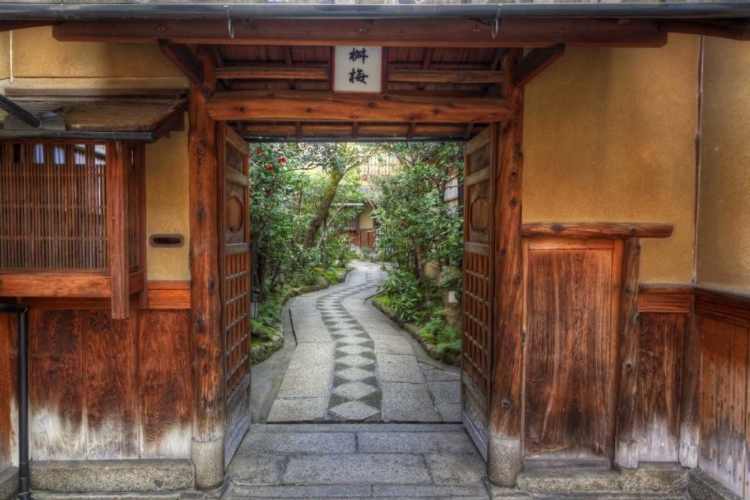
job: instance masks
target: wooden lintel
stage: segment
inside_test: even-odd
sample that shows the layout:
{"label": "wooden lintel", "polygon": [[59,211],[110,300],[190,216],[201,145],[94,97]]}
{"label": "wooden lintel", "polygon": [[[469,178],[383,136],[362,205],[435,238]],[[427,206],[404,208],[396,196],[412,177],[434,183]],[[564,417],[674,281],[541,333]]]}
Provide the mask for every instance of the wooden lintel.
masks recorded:
{"label": "wooden lintel", "polygon": [[566,47],[562,44],[558,44],[551,47],[541,48],[534,49],[522,59],[514,75],[514,85],[519,86],[523,86],[530,82],[535,77],[563,56]]}
{"label": "wooden lintel", "polygon": [[234,38],[230,37],[225,20],[128,20],[106,22],[92,21],[67,21],[53,27],[53,35],[60,41],[154,42],[162,38],[176,43],[257,45],[344,45],[351,44],[401,47],[544,47],[560,43],[578,46],[657,47],[666,44],[667,34],[660,31],[657,19],[597,19],[521,18],[504,20],[500,25],[497,35],[493,38],[491,23],[470,19],[421,18],[417,19],[251,19],[234,23]]}
{"label": "wooden lintel", "polygon": [[207,110],[212,120],[280,120],[295,121],[301,118],[310,121],[337,121],[404,122],[458,123],[477,122],[483,123],[504,121],[508,115],[508,103],[501,99],[470,98],[462,99],[445,99],[410,96],[345,94],[319,91],[236,91],[216,93],[208,103]]}
{"label": "wooden lintel", "polygon": [[289,67],[267,66],[227,66],[215,70],[215,75],[217,79],[284,79],[307,80],[330,80],[330,70],[326,67]]}
{"label": "wooden lintel", "polygon": [[388,78],[390,82],[413,82],[436,83],[459,84],[485,84],[500,83],[504,80],[502,71],[489,71],[485,70],[465,71],[423,70],[393,70],[388,72]]}
{"label": "wooden lintel", "polygon": [[203,83],[204,79],[204,73],[202,64],[200,60],[190,48],[184,45],[177,44],[164,40],[158,40],[159,46],[162,53],[185,74],[192,83],[199,84]]}
{"label": "wooden lintel", "polygon": [[636,237],[641,238],[665,238],[671,236],[674,226],[670,224],[656,223],[594,223],[523,223],[523,237],[536,237],[555,236],[571,238],[596,239],[624,239]]}
{"label": "wooden lintel", "polygon": [[93,273],[63,272],[48,271],[50,272],[36,272],[0,274],[0,297],[55,297],[78,298],[109,298],[111,291],[111,278],[104,273],[98,272]]}
{"label": "wooden lintel", "polygon": [[[301,124],[301,138],[338,137],[368,138],[377,137],[407,137],[409,124],[405,123],[401,124],[376,124],[355,122],[351,124],[334,123],[328,124]],[[297,136],[297,130],[296,123],[267,124],[252,123],[242,126],[242,132],[245,137],[252,138],[266,137],[271,138],[288,138]],[[466,130],[464,126],[459,124],[423,124],[417,123],[414,131],[415,137],[462,137]]]}
{"label": "wooden lintel", "polygon": [[679,33],[708,36],[744,41],[750,40],[750,21],[744,19],[740,20],[733,19],[719,20],[703,20],[673,19],[671,20],[661,20],[659,23],[660,30],[666,33]]}

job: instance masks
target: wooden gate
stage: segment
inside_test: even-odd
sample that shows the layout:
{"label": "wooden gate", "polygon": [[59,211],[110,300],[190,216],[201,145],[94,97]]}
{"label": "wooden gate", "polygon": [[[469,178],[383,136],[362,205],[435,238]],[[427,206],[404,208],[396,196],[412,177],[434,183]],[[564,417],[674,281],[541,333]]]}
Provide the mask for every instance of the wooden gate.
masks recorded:
{"label": "wooden gate", "polygon": [[222,338],[224,353],[225,390],[226,400],[226,427],[225,464],[229,463],[249,427],[250,417],[250,351],[251,347],[250,328],[250,307],[251,299],[248,194],[248,145],[226,124],[222,123],[218,125],[217,142],[219,146],[219,165],[224,165],[219,170],[219,199],[224,201],[219,213],[219,230],[224,232],[223,241],[220,236],[220,262],[222,305]]}
{"label": "wooden gate", "polygon": [[494,213],[495,197],[494,174],[496,170],[499,129],[497,125],[491,125],[466,144],[465,154],[464,209],[464,260],[462,359],[462,420],[484,458],[487,459],[488,443],[488,430],[492,361],[493,320],[492,305],[494,294],[494,264],[491,255],[494,242]]}

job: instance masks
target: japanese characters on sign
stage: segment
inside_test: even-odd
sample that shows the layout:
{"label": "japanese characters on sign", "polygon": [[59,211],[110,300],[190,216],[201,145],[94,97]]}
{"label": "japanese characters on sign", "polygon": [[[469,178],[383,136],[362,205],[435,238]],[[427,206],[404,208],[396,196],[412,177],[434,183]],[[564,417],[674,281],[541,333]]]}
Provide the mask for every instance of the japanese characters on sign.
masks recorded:
{"label": "japanese characters on sign", "polygon": [[364,46],[347,46],[335,46],[334,77],[333,87],[334,91],[351,92],[364,92],[379,93],[382,89],[382,47]]}

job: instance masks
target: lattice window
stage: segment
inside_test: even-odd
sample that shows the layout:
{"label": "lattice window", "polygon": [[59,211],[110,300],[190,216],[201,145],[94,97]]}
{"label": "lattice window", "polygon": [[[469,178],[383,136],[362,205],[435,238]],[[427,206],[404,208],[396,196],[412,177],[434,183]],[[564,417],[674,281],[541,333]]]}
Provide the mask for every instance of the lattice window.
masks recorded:
{"label": "lattice window", "polygon": [[463,316],[464,330],[462,350],[465,362],[463,364],[464,371],[473,381],[484,396],[489,396],[490,354],[491,343],[490,330],[490,311],[489,260],[487,256],[469,253],[464,254],[464,273],[465,287],[463,295]]}
{"label": "lattice window", "polygon": [[105,145],[92,143],[78,144],[55,142],[8,142],[0,144],[0,271],[63,269],[100,270],[107,269],[107,207],[105,174],[106,150]]}
{"label": "lattice window", "polygon": [[250,339],[250,322],[249,313],[250,309],[249,252],[232,255],[227,255],[225,261],[226,271],[225,291],[226,297],[225,305],[226,331],[226,354],[227,382],[226,391],[228,397],[237,389],[244,377],[249,374]]}

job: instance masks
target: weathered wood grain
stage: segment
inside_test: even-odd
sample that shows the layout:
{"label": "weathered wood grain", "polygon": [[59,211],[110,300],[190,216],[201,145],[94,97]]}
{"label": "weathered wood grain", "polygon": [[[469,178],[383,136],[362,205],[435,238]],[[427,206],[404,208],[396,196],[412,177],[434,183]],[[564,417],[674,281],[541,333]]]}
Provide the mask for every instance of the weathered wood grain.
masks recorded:
{"label": "weathered wood grain", "polygon": [[77,272],[49,271],[47,272],[19,273],[0,274],[0,297],[58,297],[83,298],[94,298],[109,297],[111,293],[111,278],[100,272]]}
{"label": "weathered wood grain", "polygon": [[318,91],[220,91],[208,101],[207,109],[211,119],[219,121],[257,120],[318,121],[337,120],[342,121],[401,122],[462,123],[472,122],[485,123],[505,120],[508,116],[508,106],[503,100],[486,98],[445,98],[391,95],[351,94]]}
{"label": "weathered wood grain", "polygon": [[680,432],[681,423],[680,404],[682,391],[683,355],[687,329],[687,318],[686,314],[664,313],[647,313],[641,315],[640,328],[637,405],[638,419],[638,459],[644,462],[677,462],[679,458]]}
{"label": "weathered wood grain", "polygon": [[595,222],[573,223],[523,223],[523,237],[532,237],[557,236],[572,238],[592,238],[597,239],[606,238],[613,239],[642,238],[663,238],[671,236],[673,229],[673,224],[649,223],[631,223],[609,222],[603,223]]}
{"label": "weathered wood grain", "polygon": [[190,311],[146,311],[140,311],[138,319],[139,352],[138,379],[140,383],[139,390],[140,458],[190,458],[194,398],[190,364],[190,340],[189,335]]}
{"label": "weathered wood grain", "polygon": [[720,291],[697,287],[695,291],[695,313],[704,316],[746,327],[750,327],[750,296],[734,293]]}
{"label": "weathered wood grain", "polygon": [[91,21],[64,22],[53,26],[53,36],[59,40],[68,41],[153,42],[163,38],[175,43],[275,45],[369,45],[399,47],[544,47],[558,43],[577,46],[598,45],[621,47],[664,46],[668,34],[660,32],[657,21],[644,19],[630,19],[625,24],[616,19],[532,19],[518,18],[502,20],[496,37],[492,36],[491,23],[468,19],[421,19],[328,19],[324,21],[312,19],[274,19],[250,20],[235,23],[235,37],[230,39],[226,20],[208,20],[110,21],[106,23]]}
{"label": "weathered wood grain", "polygon": [[112,319],[121,320],[129,317],[129,261],[128,204],[128,178],[130,167],[126,152],[126,147],[122,142],[110,141],[107,145],[107,239],[111,285]]}
{"label": "weathered wood grain", "polygon": [[[637,404],[640,360],[639,359],[639,335],[640,331],[638,305],[638,289],[640,254],[640,244],[638,238],[628,238],[624,244],[624,258],[622,278],[622,287],[620,293],[620,317],[615,319],[619,323],[618,346],[618,366],[619,376],[618,383],[616,439],[615,460],[621,467],[636,468],[639,462],[639,454],[637,438],[638,422]],[[645,385],[642,390],[648,391]]]}
{"label": "weathered wood grain", "polygon": [[14,386],[15,380],[14,373],[16,369],[16,359],[10,355],[16,349],[17,327],[17,321],[15,315],[5,314],[0,314],[0,467],[10,464],[13,459],[11,455],[13,435],[12,411],[15,410],[15,391]]}
{"label": "weathered wood grain", "polygon": [[87,430],[87,459],[121,459],[138,457],[137,395],[137,323],[135,318],[123,320],[113,320],[108,311],[99,310],[83,313],[84,353],[84,387],[86,402]]}
{"label": "weathered wood grain", "polygon": [[253,66],[227,66],[216,69],[215,75],[217,79],[284,79],[307,80],[330,80],[330,68],[326,67],[302,67],[268,66],[255,65]]}
{"label": "weathered wood grain", "polygon": [[46,310],[31,310],[29,320],[29,368],[30,428],[35,430],[30,434],[30,459],[35,460],[74,460],[88,458],[87,444],[85,379],[83,346],[85,325],[89,315],[86,311]]}
{"label": "weathered wood grain", "polygon": [[147,285],[147,299],[148,309],[165,309],[169,310],[186,309],[190,309],[191,297],[191,285],[190,281],[150,281]]}
{"label": "weathered wood grain", "polygon": [[390,70],[387,76],[389,82],[418,82],[431,83],[464,84],[477,83],[484,84],[503,83],[504,75],[502,71],[477,70],[456,71],[438,70]]}
{"label": "weathered wood grain", "polygon": [[743,495],[745,483],[747,406],[748,346],[748,329],[738,325],[709,318],[699,318],[702,337],[701,395],[700,422],[700,445],[699,466],[723,484],[739,495]]}
{"label": "weathered wood grain", "polygon": [[186,45],[171,43],[165,40],[159,40],[159,47],[162,53],[179,69],[187,76],[191,83],[201,85],[204,79],[204,73],[202,63],[192,50]]}
{"label": "weathered wood grain", "polygon": [[680,413],[680,437],[679,460],[683,466],[694,468],[698,466],[700,435],[701,372],[701,348],[702,344],[700,322],[698,317],[692,314],[686,317],[686,328],[682,361]]}
{"label": "weathered wood grain", "polygon": [[612,451],[611,437],[613,417],[612,413],[613,403],[612,383],[615,373],[613,321],[612,306],[615,293],[613,286],[613,251],[596,249],[563,251],[547,250],[528,251],[527,312],[525,447],[527,457],[542,457],[562,459],[609,457]]}

